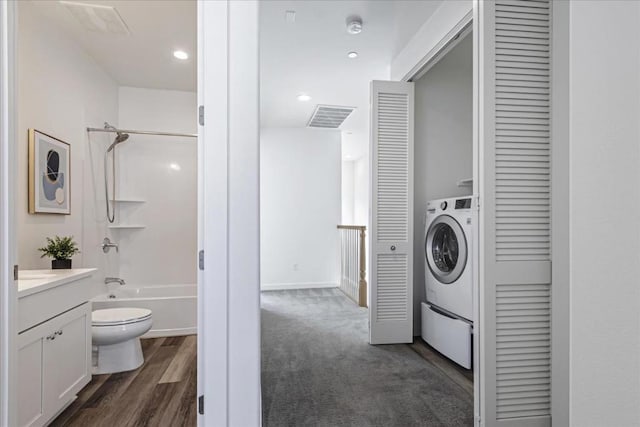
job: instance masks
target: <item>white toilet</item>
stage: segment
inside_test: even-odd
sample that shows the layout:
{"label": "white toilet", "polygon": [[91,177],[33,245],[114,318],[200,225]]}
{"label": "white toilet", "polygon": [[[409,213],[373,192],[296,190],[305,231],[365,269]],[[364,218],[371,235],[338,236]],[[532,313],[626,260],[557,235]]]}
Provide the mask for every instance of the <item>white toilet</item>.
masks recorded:
{"label": "white toilet", "polygon": [[141,366],[144,361],[140,340],[141,336],[151,329],[152,323],[152,310],[137,308],[113,308],[96,310],[92,312],[93,369],[93,374],[106,374],[133,370]]}

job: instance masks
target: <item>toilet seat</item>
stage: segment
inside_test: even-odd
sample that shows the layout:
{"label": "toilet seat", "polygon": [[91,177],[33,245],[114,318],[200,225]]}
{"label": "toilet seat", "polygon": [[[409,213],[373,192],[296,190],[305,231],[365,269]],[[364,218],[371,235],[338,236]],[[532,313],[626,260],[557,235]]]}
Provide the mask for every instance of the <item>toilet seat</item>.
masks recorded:
{"label": "toilet seat", "polygon": [[116,326],[137,323],[145,321],[151,318],[152,314],[151,310],[139,308],[114,308],[110,309],[103,309],[92,311],[92,326],[96,327],[107,326]]}

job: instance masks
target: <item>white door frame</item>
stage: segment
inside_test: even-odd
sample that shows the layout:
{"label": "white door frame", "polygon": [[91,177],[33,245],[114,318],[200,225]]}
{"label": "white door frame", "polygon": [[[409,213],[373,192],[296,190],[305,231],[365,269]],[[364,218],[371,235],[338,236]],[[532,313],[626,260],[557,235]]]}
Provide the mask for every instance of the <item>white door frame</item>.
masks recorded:
{"label": "white door frame", "polygon": [[480,310],[479,267],[480,233],[477,203],[479,176],[479,131],[478,127],[480,110],[479,101],[479,76],[478,69],[479,45],[477,37],[478,31],[478,21],[477,17],[478,9],[477,0],[474,0],[472,12],[464,16],[441,40],[436,43],[435,47],[427,52],[425,56],[402,80],[407,81],[414,81],[420,78],[452,49],[470,32],[473,38],[473,149],[473,185],[472,189],[473,199],[473,234],[472,238],[473,248],[472,266],[474,271],[475,285],[473,291],[474,308],[473,313],[474,330],[473,341],[474,391],[474,424],[480,425],[481,374],[480,353]]}
{"label": "white door frame", "polygon": [[570,204],[569,200],[570,188],[570,132],[569,128],[570,90],[570,1],[551,1],[552,20],[551,37],[551,106],[551,180],[551,240],[552,244],[551,327],[551,421],[560,426],[570,425],[570,266],[569,262],[570,256]]}
{"label": "white door frame", "polygon": [[[473,13],[468,15],[450,31],[447,35],[441,42],[436,45],[441,48],[430,50],[420,62],[422,64],[427,64],[431,59],[435,58],[448,43],[466,26],[473,21],[474,29],[474,33],[478,35],[478,22],[477,18],[479,4],[479,0],[473,0]],[[478,147],[478,124],[482,116],[482,109],[480,105],[479,90],[476,83],[474,90],[474,156],[477,160],[474,163],[474,184],[473,191],[474,195],[478,195],[478,182],[479,170],[482,160],[479,156]],[[225,243],[232,245],[238,242],[246,242],[251,239],[255,244],[251,251],[252,255],[251,269],[259,267],[253,263],[254,259],[253,256],[258,256],[259,246],[257,242],[259,238],[259,233],[255,230],[239,230],[239,234],[232,234],[228,240],[220,240],[220,243]],[[566,312],[569,304],[568,294],[562,296],[561,304],[553,304],[552,308],[553,314],[553,331],[562,331],[564,337],[568,332],[568,325],[563,316],[558,317],[557,315]],[[225,306],[228,311],[229,319],[236,318],[246,327],[253,330],[259,329],[260,325],[259,308],[256,317],[253,317],[244,319],[240,318],[243,312],[247,312],[245,308],[230,305]],[[568,382],[561,384],[552,381],[553,398],[554,406],[554,416],[559,404],[568,394]],[[249,30],[257,30],[257,22],[252,22],[253,16],[245,23],[237,22],[233,20],[233,14],[232,12],[228,30],[232,33],[236,31]],[[480,415],[478,412],[480,407],[479,403],[480,395],[480,382],[483,380],[481,374],[477,368],[474,375],[475,399],[475,424],[479,425]],[[252,378],[252,383],[243,389],[250,390],[253,394],[260,393],[260,372],[259,365],[257,371],[253,371],[247,378]],[[240,105],[240,101],[244,102],[251,107],[255,107],[255,103],[259,98],[259,93],[249,94],[245,93],[246,97],[236,98],[233,106]],[[474,43],[474,80],[478,82],[478,74],[477,63],[482,54],[479,48],[478,43]],[[227,350],[229,359],[240,357],[246,357],[242,352],[240,348],[230,346],[224,348]],[[255,197],[259,192],[259,183],[257,179],[254,179],[252,184],[246,187],[249,197]],[[247,288],[247,295],[252,304],[259,298],[260,287],[256,286],[251,289]],[[474,315],[474,322],[479,322],[479,289],[475,290],[476,309]],[[478,273],[480,266],[477,257],[479,248],[477,245],[475,249],[476,257],[474,261],[474,270]],[[230,390],[239,385],[231,376],[228,378]],[[409,81],[416,75],[422,67],[418,67],[414,74],[404,77],[402,81]],[[476,349],[480,349],[481,342],[476,334],[474,337],[474,344]],[[232,78],[234,72],[243,72],[239,70],[230,67],[230,71],[232,75],[227,77]],[[230,181],[234,179],[234,171],[230,169],[229,174]],[[477,356],[473,363],[476,367],[480,366]],[[259,360],[259,342],[258,344],[256,360]],[[246,409],[253,410],[254,406],[249,405]],[[233,198],[233,194],[228,194],[229,200]],[[479,323],[476,323],[476,330],[478,330]],[[234,85],[229,85],[231,91]],[[564,363],[568,360],[564,356]],[[476,351],[476,356],[481,352]],[[476,224],[478,224],[478,220],[476,216]],[[230,93],[229,98],[234,96]],[[229,259],[233,258],[231,253]],[[554,373],[554,380],[557,378]],[[562,365],[566,367],[566,362]],[[568,273],[568,270],[562,273]],[[479,238],[474,241],[478,242]],[[220,293],[221,296],[226,294]],[[232,119],[229,123],[233,123]],[[561,128],[558,132],[562,132]],[[566,224],[565,220],[562,224]],[[256,171],[258,167],[256,164]]]}
{"label": "white door frame", "polygon": [[[197,397],[203,396],[203,409],[199,405],[198,425],[228,425],[228,378],[226,373],[228,368],[227,346],[228,318],[227,223],[228,196],[227,191],[227,167],[228,121],[226,105],[228,97],[227,81],[228,41],[228,2],[207,2],[199,1],[197,6],[198,32],[198,105],[207,107],[204,112],[205,128],[199,116],[198,139],[198,248],[209,256],[198,262],[198,340]],[[205,80],[205,68],[207,64],[220,64],[207,71],[210,79]],[[216,275],[206,275],[205,271],[217,271]],[[216,97],[225,103],[208,101]],[[218,325],[209,330],[205,325]]]}
{"label": "white door frame", "polygon": [[204,415],[198,415],[198,426],[259,426],[261,422],[261,409],[259,237],[259,98],[258,1],[214,1],[198,0],[198,45],[199,52],[198,75],[198,101],[204,108],[204,126],[199,126],[199,234],[199,248],[204,250],[204,271],[199,271],[198,284],[198,396],[204,395]]}
{"label": "white door frame", "polygon": [[0,425],[14,425],[17,414],[17,404],[14,391],[16,384],[15,371],[14,367],[17,357],[15,328],[17,307],[17,290],[14,283],[13,268],[16,257],[16,251],[14,211],[15,176],[16,154],[15,144],[16,138],[15,68],[17,7],[15,2],[3,0],[0,4],[0,237],[0,298]]}

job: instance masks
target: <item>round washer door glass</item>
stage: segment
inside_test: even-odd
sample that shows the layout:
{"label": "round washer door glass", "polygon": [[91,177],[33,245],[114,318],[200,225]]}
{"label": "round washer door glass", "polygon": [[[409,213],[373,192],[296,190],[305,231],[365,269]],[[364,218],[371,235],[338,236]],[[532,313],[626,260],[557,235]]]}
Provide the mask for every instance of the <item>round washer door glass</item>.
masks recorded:
{"label": "round washer door glass", "polygon": [[458,222],[452,217],[448,215],[441,215],[433,221],[428,230],[425,242],[425,250],[427,261],[429,268],[438,281],[445,284],[449,284],[457,280],[463,272],[467,261],[467,245],[464,233]]}

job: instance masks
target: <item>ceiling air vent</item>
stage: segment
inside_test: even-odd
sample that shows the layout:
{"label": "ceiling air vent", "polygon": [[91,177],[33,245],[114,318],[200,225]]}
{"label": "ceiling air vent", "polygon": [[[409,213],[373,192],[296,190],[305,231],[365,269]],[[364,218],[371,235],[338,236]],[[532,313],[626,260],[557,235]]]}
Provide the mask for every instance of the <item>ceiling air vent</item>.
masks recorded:
{"label": "ceiling air vent", "polygon": [[336,129],[340,127],[345,120],[353,111],[354,107],[319,105],[318,104],[307,125],[308,127],[317,128]]}
{"label": "ceiling air vent", "polygon": [[114,7],[110,6],[61,0],[59,3],[65,6],[79,22],[89,31],[113,34],[130,35],[130,32],[126,24],[118,12]]}

